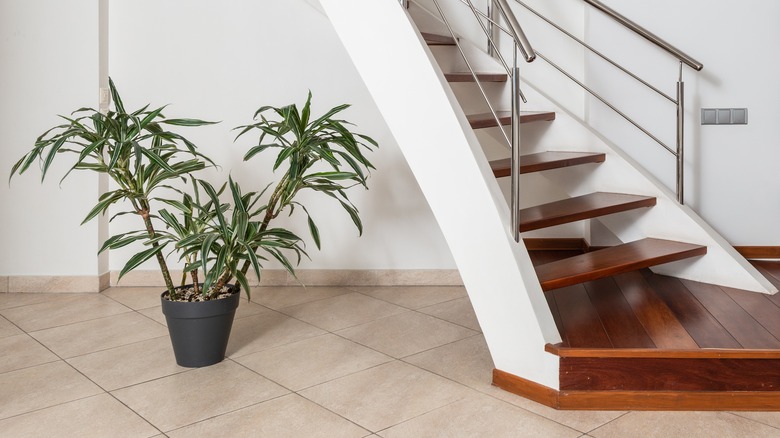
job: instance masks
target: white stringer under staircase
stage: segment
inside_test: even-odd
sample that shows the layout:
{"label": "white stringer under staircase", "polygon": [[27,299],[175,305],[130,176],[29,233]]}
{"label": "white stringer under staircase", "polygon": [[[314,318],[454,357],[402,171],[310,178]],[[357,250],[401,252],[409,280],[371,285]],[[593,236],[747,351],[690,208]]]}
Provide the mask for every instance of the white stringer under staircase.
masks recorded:
{"label": "white stringer under staircase", "polygon": [[[491,126],[512,123],[504,113],[471,114],[470,100],[453,92],[476,95],[474,78],[485,82],[481,87],[512,87],[499,60],[467,37],[481,32],[466,0],[437,0],[460,17],[445,24],[434,13],[428,1],[413,14],[396,0],[320,0],[325,10],[409,164],[445,236],[462,277],[497,369],[555,391],[559,389],[560,357],[545,351],[545,346],[558,344],[562,341],[544,295],[545,291],[639,268],[680,278],[762,293],[775,293],[776,289],[690,208],[678,202],[680,198],[621,150],[585,123],[581,116],[562,106],[543,84],[529,80],[519,83],[528,102],[515,128],[524,122],[549,125],[549,131],[560,129],[567,137],[582,139],[577,143],[543,144],[526,141],[519,148],[520,164],[513,174],[518,175],[521,205],[517,205],[514,225],[506,186],[495,177],[513,176],[507,160],[492,143],[501,144],[504,134]],[[545,229],[554,234],[560,225],[597,217],[600,224],[624,244],[568,261],[563,260],[535,269],[522,239],[515,241],[515,234]],[[473,77],[457,52],[458,47],[470,55],[479,77]],[[447,33],[451,27],[459,44]],[[541,128],[531,128],[536,135]]]}

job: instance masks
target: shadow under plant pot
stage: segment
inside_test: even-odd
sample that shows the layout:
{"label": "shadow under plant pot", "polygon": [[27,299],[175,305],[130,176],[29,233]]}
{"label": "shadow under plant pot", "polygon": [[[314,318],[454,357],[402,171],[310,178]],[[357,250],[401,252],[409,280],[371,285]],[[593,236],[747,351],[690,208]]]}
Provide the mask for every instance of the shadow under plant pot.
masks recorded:
{"label": "shadow under plant pot", "polygon": [[166,298],[167,291],[161,295],[162,309],[165,316],[177,364],[184,367],[204,367],[221,362],[224,358],[236,310],[239,304],[240,292],[236,286],[230,285],[231,294],[224,298],[198,302],[185,302],[171,301]]}

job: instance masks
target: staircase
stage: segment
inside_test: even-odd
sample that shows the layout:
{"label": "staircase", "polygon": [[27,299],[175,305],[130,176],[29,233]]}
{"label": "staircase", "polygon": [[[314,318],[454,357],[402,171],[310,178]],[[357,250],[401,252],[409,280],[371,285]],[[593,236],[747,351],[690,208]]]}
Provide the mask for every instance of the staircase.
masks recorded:
{"label": "staircase", "polygon": [[[508,78],[503,72],[450,70],[451,65],[436,66],[430,50],[417,51],[413,45],[423,43],[438,52],[456,44],[456,38],[431,29],[389,35],[394,24],[400,29],[407,26],[395,5],[366,7],[357,0],[322,0],[324,6],[395,135],[450,244],[495,362],[494,385],[559,409],[780,409],[780,349],[759,353],[747,343],[714,352],[706,350],[699,340],[674,344],[670,351],[658,336],[638,335],[625,345],[612,340],[620,330],[603,334],[600,349],[569,335],[573,326],[585,334],[604,326],[625,327],[622,322],[645,314],[663,315],[641,330],[679,332],[683,321],[694,329],[707,312],[686,316],[686,310],[675,306],[674,297],[659,298],[646,283],[665,283],[664,273],[683,278],[688,289],[729,287],[767,293],[777,290],[705,223],[619,150],[607,145],[586,148],[576,145],[543,151],[526,144],[530,150],[520,158],[520,175],[538,174],[570,196],[518,208],[520,234],[596,218],[625,243],[596,250],[559,252],[539,258],[527,251],[522,241],[514,244],[509,233],[501,235],[492,227],[508,225],[498,182],[485,179],[487,175],[500,179],[513,176],[510,158],[486,161],[474,132],[512,125],[511,111],[463,113],[454,92],[469,87],[506,87]],[[398,87],[419,95],[419,106],[401,108],[406,101],[385,88],[390,76],[378,64],[395,59],[419,70],[392,78]],[[556,125],[560,115],[569,123],[575,117],[563,110],[521,112],[519,122],[522,126]],[[657,383],[693,379],[692,370],[699,366],[723,376],[704,379],[692,386]],[[382,27],[371,32],[371,48],[365,41],[367,30],[353,29],[356,17],[373,22],[368,16],[382,17]],[[730,384],[735,374],[756,373],[755,381]],[[427,163],[446,157],[448,166],[439,167],[434,178]],[[446,101],[450,107],[438,106],[442,119],[426,115],[427,108]],[[436,81],[460,84],[455,88],[431,89]],[[654,304],[653,310],[623,304],[630,301]],[[437,133],[420,146],[423,130]],[[651,376],[643,381],[631,380],[637,375]],[[571,304],[557,307],[556,297]],[[391,57],[403,45],[403,54]],[[468,215],[463,214],[463,205],[469,205]],[[433,61],[433,71],[423,64]]]}
{"label": "staircase", "polygon": [[[587,253],[535,267],[542,290],[550,290],[657,265],[704,255],[707,251],[706,246],[649,237],[599,251]],[[520,209],[520,233],[637,209],[653,207],[656,203],[656,197],[631,194],[594,192],[588,194]],[[547,151],[521,156],[520,174],[524,174],[605,161],[605,153],[583,153],[560,151]],[[497,111],[498,120],[490,113],[466,114],[467,119],[472,129],[483,129],[511,125],[511,111]],[[508,75],[501,73],[443,73],[448,82],[472,82],[476,80],[483,82],[506,82]],[[555,113],[547,111],[521,112],[520,124],[555,121]],[[510,158],[490,161],[495,177],[511,177]],[[455,38],[429,33],[422,33],[425,43],[431,45],[455,45]]]}

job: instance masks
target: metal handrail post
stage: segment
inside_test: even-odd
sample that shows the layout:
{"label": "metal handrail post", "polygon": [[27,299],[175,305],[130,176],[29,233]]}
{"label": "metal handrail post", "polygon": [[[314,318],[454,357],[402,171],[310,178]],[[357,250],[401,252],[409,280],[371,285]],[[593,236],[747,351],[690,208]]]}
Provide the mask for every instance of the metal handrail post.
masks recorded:
{"label": "metal handrail post", "polygon": [[680,68],[679,79],[677,83],[677,150],[676,154],[677,162],[677,173],[676,177],[677,181],[677,195],[678,201],[682,206],[684,203],[684,84],[682,74],[683,64],[681,61]]}
{"label": "metal handrail post", "polygon": [[402,6],[404,9],[408,9],[409,7],[410,0],[399,0],[399,2]]}
{"label": "metal handrail post", "polygon": [[[511,157],[511,203],[510,201],[512,235],[515,241],[519,243],[520,237],[520,221],[519,217],[520,201],[520,109],[520,76],[515,55],[515,61],[511,76],[512,86],[512,91],[511,103],[512,107],[511,134],[512,142]],[[515,53],[517,52],[517,47],[515,47]]]}
{"label": "metal handrail post", "polygon": [[492,41],[496,41],[498,38],[498,30],[495,25],[499,18],[498,10],[493,0],[487,0],[487,14],[486,14],[489,18],[487,21],[488,41],[487,42],[487,52],[489,56],[494,57],[496,53],[496,49]]}

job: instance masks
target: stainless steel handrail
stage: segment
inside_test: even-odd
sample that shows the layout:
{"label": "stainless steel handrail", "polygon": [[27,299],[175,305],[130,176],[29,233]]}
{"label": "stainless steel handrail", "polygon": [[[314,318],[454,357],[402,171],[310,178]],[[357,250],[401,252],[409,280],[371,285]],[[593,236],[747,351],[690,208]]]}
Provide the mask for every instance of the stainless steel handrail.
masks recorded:
{"label": "stainless steel handrail", "polygon": [[506,0],[492,0],[499,8],[499,10],[510,28],[516,48],[520,50],[527,63],[528,62],[532,62],[536,57],[535,51],[528,40],[511,8]]}
{"label": "stainless steel handrail", "polygon": [[523,7],[571,39],[575,41],[616,68],[620,70],[631,77],[665,98],[675,104],[677,103],[674,98],[660,90],[637,75],[605,55],[584,41],[572,34],[525,3],[520,0],[516,0],[514,1]]}
{"label": "stainless steel handrail", "polygon": [[676,99],[668,95],[641,78],[604,55],[580,39],[576,37],[520,0],[514,0],[519,4],[553,27],[574,40],[618,69],[641,83],[676,105],[677,112],[676,133],[676,148],[673,149],[597,93],[541,53],[537,51],[538,56],[611,109],[676,157],[676,183],[677,199],[680,204],[684,204],[684,83],[682,79],[682,70],[683,64],[688,65],[698,71],[704,68],[702,64],[678,49],[632,21],[596,0],[584,0],[625,26],[662,48],[677,58],[680,63],[679,79],[677,83],[677,95]]}
{"label": "stainless steel handrail", "polygon": [[564,69],[537,50],[537,55],[561,73],[577,84],[587,92],[596,98],[645,134],[674,155],[678,154],[674,150],[658,138],[611,103],[582,82],[578,80]]}
{"label": "stainless steel handrail", "polygon": [[628,18],[597,0],[582,0],[616,21],[669,53],[685,64],[697,71],[701,71],[704,65],[684,52]]}

